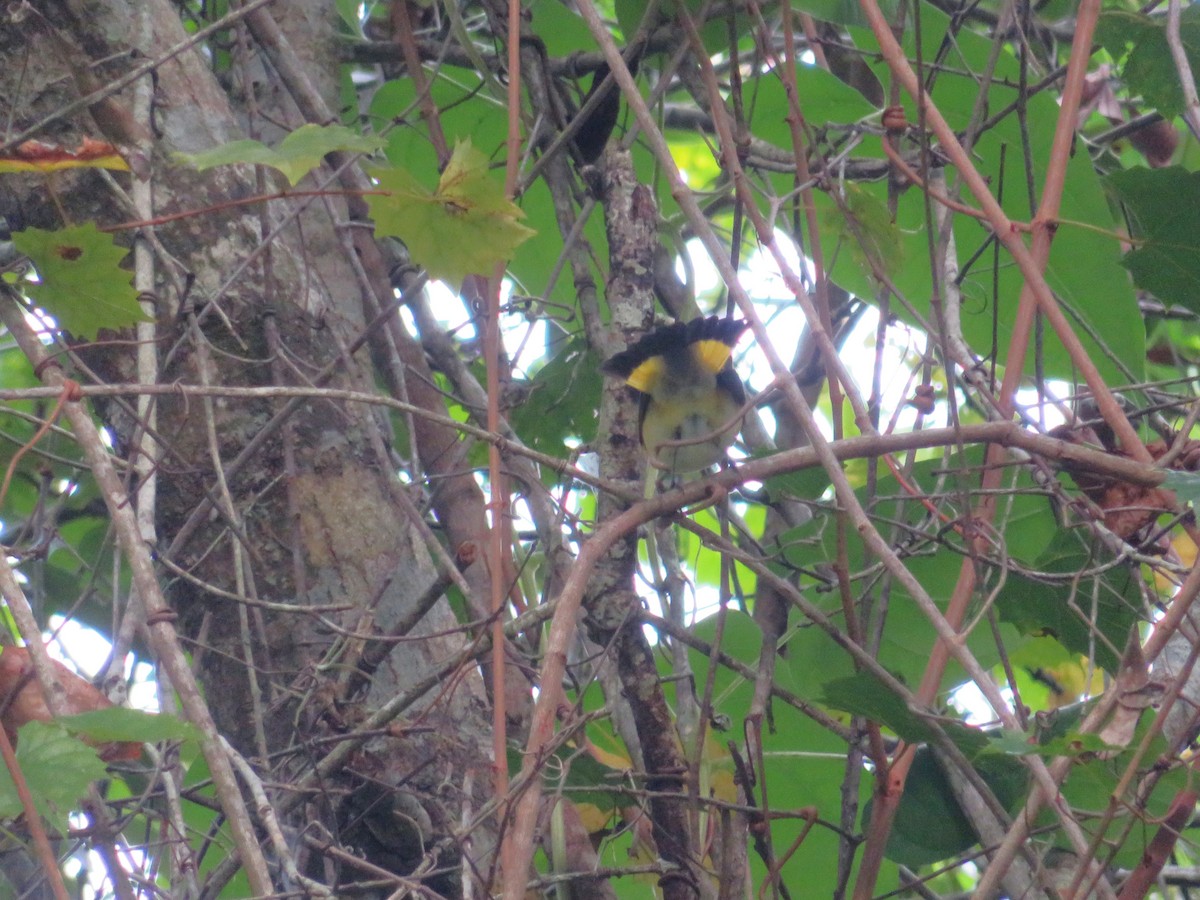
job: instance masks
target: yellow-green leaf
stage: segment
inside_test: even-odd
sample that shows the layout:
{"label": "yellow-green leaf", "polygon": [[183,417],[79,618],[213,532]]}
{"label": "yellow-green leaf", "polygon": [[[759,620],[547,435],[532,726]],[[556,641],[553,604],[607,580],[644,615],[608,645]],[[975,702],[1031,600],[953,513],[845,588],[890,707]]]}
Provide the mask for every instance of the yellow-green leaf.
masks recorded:
{"label": "yellow-green leaf", "polygon": [[293,186],[320,164],[324,156],[334,151],[371,153],[382,148],[386,142],[381,136],[363,135],[342,125],[319,126],[311,123],[299,127],[284,138],[275,149],[254,140],[239,140],[196,154],[180,154],[180,157],[201,171],[217,166],[243,163],[265,165],[279,170]]}
{"label": "yellow-green leaf", "polygon": [[487,159],[467,141],[458,143],[435,191],[429,191],[406,170],[394,168],[372,170],[382,193],[367,197],[378,235],[403,239],[414,259],[434,277],[458,288],[467,274],[485,274],[510,258],[516,247],[536,233],[519,222],[525,214],[506,197],[500,184],[488,174]]}

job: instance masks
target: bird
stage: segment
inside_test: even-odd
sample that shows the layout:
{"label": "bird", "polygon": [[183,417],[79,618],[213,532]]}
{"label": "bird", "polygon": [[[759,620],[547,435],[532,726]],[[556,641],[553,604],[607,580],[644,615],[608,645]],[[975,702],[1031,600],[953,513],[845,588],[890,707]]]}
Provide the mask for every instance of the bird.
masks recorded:
{"label": "bird", "polygon": [[710,316],[662,326],[650,331],[633,345],[603,362],[602,373],[622,380],[639,395],[639,439],[654,466],[676,475],[706,469],[722,460],[740,429],[742,419],[738,415],[746,401],[745,387],[733,368],[732,351],[749,324],[743,320]]}

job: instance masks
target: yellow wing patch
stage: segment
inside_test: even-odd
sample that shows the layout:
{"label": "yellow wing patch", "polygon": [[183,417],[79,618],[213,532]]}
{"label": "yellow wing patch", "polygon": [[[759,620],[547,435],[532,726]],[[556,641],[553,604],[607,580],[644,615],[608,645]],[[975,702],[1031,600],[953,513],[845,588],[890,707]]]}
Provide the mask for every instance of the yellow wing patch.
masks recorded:
{"label": "yellow wing patch", "polygon": [[727,344],[719,340],[711,339],[697,341],[691,345],[691,351],[697,362],[706,369],[714,374],[720,372],[731,356],[732,348]]}
{"label": "yellow wing patch", "polygon": [[653,356],[640,363],[629,375],[626,379],[626,384],[643,393],[651,394],[665,368],[665,359],[661,356]]}

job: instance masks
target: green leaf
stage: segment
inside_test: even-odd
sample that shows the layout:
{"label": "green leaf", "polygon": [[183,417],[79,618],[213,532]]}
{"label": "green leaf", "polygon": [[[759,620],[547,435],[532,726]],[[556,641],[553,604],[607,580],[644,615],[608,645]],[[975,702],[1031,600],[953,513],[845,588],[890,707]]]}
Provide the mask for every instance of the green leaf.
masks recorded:
{"label": "green leaf", "polygon": [[[864,26],[868,24],[859,4],[853,0],[798,0],[791,4],[795,10],[809,13],[815,18],[831,23]],[[886,0],[878,5],[890,22],[896,14],[899,5],[898,0]]]}
{"label": "green leaf", "polygon": [[[105,776],[106,766],[98,757],[95,750],[69,734],[65,727],[56,722],[31,721],[20,729],[16,757],[22,773],[33,797],[35,805],[43,817],[51,821],[64,819],[67,812],[84,796],[91,782]],[[0,766],[0,818],[9,818],[22,812],[15,786],[7,769]]]}
{"label": "green leaf", "polygon": [[1035,736],[1019,731],[1003,731],[991,736],[989,743],[989,749],[993,751],[1018,756],[1036,754],[1039,750]]}
{"label": "green leaf", "polygon": [[[907,778],[886,851],[889,859],[901,864],[915,867],[951,858],[977,843],[975,832],[961,811],[953,793],[931,751],[922,747],[917,752]],[[863,809],[863,823],[868,821],[871,808],[870,803]]]}
{"label": "green leaf", "polygon": [[165,740],[200,740],[200,734],[192,724],[167,714],[153,714],[138,710],[121,707],[112,707],[106,709],[87,712],[61,718],[57,720],[72,733],[82,735],[99,742],[126,742],[149,743]]}
{"label": "green leaf", "polygon": [[100,329],[120,329],[141,321],[149,321],[137,301],[137,293],[132,287],[130,273],[119,266],[129,251],[116,245],[111,235],[100,232],[92,222],[54,231],[31,228],[12,234],[13,243],[19,251],[29,257],[37,271],[40,281],[24,285],[25,292],[40,307],[53,316],[60,326],[75,337],[90,340],[96,337]]}
{"label": "green leaf", "polygon": [[[916,751],[888,842],[887,857],[895,862],[912,867],[929,864],[954,857],[976,844],[978,839],[969,821],[962,812],[943,771],[930,748],[922,747]],[[1016,758],[997,754],[981,757],[976,763],[976,769],[1003,806],[1010,811],[1014,809],[1025,791],[1028,779],[1023,765]],[[871,805],[866,804],[863,811],[863,822],[869,821]]]}
{"label": "green leaf", "polygon": [[539,369],[531,381],[528,399],[512,409],[511,420],[514,429],[531,448],[553,454],[563,454],[565,438],[575,438],[585,443],[592,441],[596,432],[596,404],[601,388],[598,359],[582,338],[571,338],[555,357]]}
{"label": "green leaf", "polygon": [[[507,136],[506,108],[492,99],[488,92],[488,81],[472,70],[451,68],[447,64],[430,73],[428,96],[435,104],[443,132],[447,135],[469,135],[474,146],[490,159],[503,158]],[[438,170],[438,159],[426,122],[420,114],[420,104],[412,79],[406,77],[387,81],[372,96],[368,117],[378,131],[392,125],[403,125],[390,130],[384,155],[390,163],[420,172]]]}
{"label": "green leaf", "polygon": [[522,4],[530,18],[531,25],[545,44],[546,52],[549,57],[566,57],[571,53],[593,48],[594,44],[590,31],[581,16],[567,5],[556,0],[534,0]]}
{"label": "green leaf", "polygon": [[1111,746],[1094,733],[1083,733],[1075,731],[1040,742],[1031,735],[1020,731],[1008,731],[990,736],[988,750],[1014,756],[1038,755],[1048,758],[1059,756],[1074,758],[1085,757],[1103,752],[1119,751],[1123,748]]}
{"label": "green leaf", "polygon": [[[928,743],[936,736],[932,725],[911,709],[903,698],[867,672],[859,672],[851,676],[826,682],[821,702],[825,705],[861,716],[886,726],[909,743]],[[946,720],[940,723],[948,737],[969,758],[974,758],[988,747],[988,737],[979,729]]]}
{"label": "green leaf", "polygon": [[[548,280],[557,260],[563,253],[563,237],[557,227],[554,200],[545,181],[539,179],[526,190],[519,201],[527,222],[536,232],[530,239],[519,247],[509,266],[509,274],[516,279],[525,293],[535,296],[543,296],[552,301],[546,308],[546,314],[564,321],[573,317],[576,306],[576,296],[574,280],[566,274],[570,272],[570,266],[564,267],[547,294]],[[603,214],[597,210],[587,217],[580,238],[588,243],[597,257],[606,259],[608,248]]]}
{"label": "green leaf", "polygon": [[[762,783],[768,786],[773,810],[815,808],[824,821],[837,821],[844,799],[841,793],[846,774],[846,743],[787,703],[775,699],[772,704],[771,727],[762,727],[764,767]],[[838,853],[838,836],[832,829],[816,828],[811,831],[781,865],[780,878],[789,886],[803,885],[803,893],[793,889],[793,896],[832,897],[837,885],[836,867],[828,864]],[[719,665],[713,673],[713,712],[728,718],[731,723],[726,735],[744,735],[755,684]],[[757,665],[763,634],[750,616],[729,609],[720,632],[722,651],[752,667]],[[789,848],[801,832],[802,820],[781,818],[771,823],[771,842]],[[705,653],[689,649],[688,657],[698,686],[708,683],[709,659]],[[705,641],[712,642],[717,634],[717,615],[697,623],[692,632]],[[894,867],[884,866],[877,888],[882,894],[898,881]],[[858,779],[858,803],[865,803],[873,788],[872,778]],[[755,883],[762,883],[766,868],[756,854],[750,854]]]}
{"label": "green leaf", "polygon": [[[1145,331],[1132,285],[1120,267],[1120,247],[1114,235],[1072,223],[1106,226],[1112,219],[1111,210],[1088,154],[1075,153],[1068,162],[1058,229],[1046,271],[1047,280],[1076,324],[1075,331],[1109,383],[1139,382],[1145,365]],[[994,341],[1000,360],[1008,351],[1023,280],[1005,251],[993,262],[991,231],[969,216],[955,215],[954,233],[962,269],[962,328],[968,343],[981,355],[990,355]],[[1030,213],[1026,192],[1026,159],[1031,161],[1034,184],[1043,181],[1059,110],[1052,97],[1040,93],[1027,99],[1024,127],[1016,115],[1009,115],[981,135],[972,158],[1014,222],[1028,220]],[[955,130],[967,128],[981,88],[974,74],[987,68],[990,43],[965,29],[952,31],[944,13],[923,7],[921,18],[923,47],[948,47],[932,88],[934,102]],[[922,191],[909,189],[899,196],[895,221],[908,265],[887,273],[917,311],[927,315],[932,286],[927,260],[929,227]],[[872,296],[877,287],[861,270],[860,262],[837,245],[826,252],[835,282],[861,297]],[[988,109],[997,110],[1016,101],[1020,72],[1015,58],[1001,54],[988,89]],[[1079,373],[1058,340],[1046,340],[1039,350],[1045,376],[1075,381]],[[859,184],[881,203],[887,203],[887,184]],[[880,155],[878,141],[866,140],[855,149],[856,155]],[[854,27],[849,31],[859,46],[869,46],[874,37]],[[827,210],[832,202],[825,193],[816,192],[817,207]],[[887,84],[887,65],[871,60],[880,79]],[[905,35],[905,51],[916,54],[912,28]],[[908,121],[918,121],[915,108],[905,100]],[[1036,353],[1026,357],[1027,373],[1034,374]],[[903,318],[907,314],[897,306],[892,311]],[[948,184],[953,185],[954,173],[947,171]]]}
{"label": "green leaf", "polygon": [[1163,483],[1163,487],[1176,493],[1180,500],[1195,504],[1200,498],[1200,474],[1191,472],[1171,470],[1166,473]]}
{"label": "green leaf", "polygon": [[1138,242],[1136,247],[1125,255],[1122,263],[1132,274],[1136,284],[1154,294],[1166,304],[1180,304],[1194,311],[1200,311],[1200,300],[1195,293],[1195,285],[1200,278],[1200,173],[1189,172],[1177,166],[1154,170],[1138,168],[1112,174],[1105,181],[1123,203]]}
{"label": "green leaf", "polygon": [[[1094,652],[1096,664],[1113,673],[1118,667],[1120,650],[1125,644],[1130,629],[1141,616],[1142,603],[1137,569],[1126,565],[1104,567],[1107,554],[1087,542],[1078,531],[1063,530],[1057,533],[1031,568],[1058,577],[1037,579],[1013,570],[997,596],[996,604],[1001,620],[1011,624],[1024,634],[1052,636],[1072,652],[1084,655]],[[1079,579],[1071,576],[1093,569],[1103,574]]]}
{"label": "green leaf", "polygon": [[[1186,105],[1177,69],[1166,38],[1165,18],[1155,18],[1128,11],[1110,11],[1101,16],[1096,37],[1115,58],[1125,57],[1121,73],[1131,95],[1140,95],[1145,104],[1152,106],[1168,119],[1180,114]],[[1200,10],[1189,5],[1182,11],[1179,35],[1185,54],[1193,68],[1200,66]],[[1126,57],[1125,48],[1131,48]]]}
{"label": "green leaf", "polygon": [[357,37],[362,35],[362,28],[358,15],[361,4],[360,0],[335,0],[335,10],[351,34]]}
{"label": "green leaf", "polygon": [[879,197],[867,190],[852,183],[843,185],[843,192],[837,207],[827,209],[823,217],[830,234],[836,235],[851,254],[865,279],[873,280],[873,271],[895,272],[903,270],[906,253],[905,243],[886,206]]}
{"label": "green leaf", "polygon": [[[797,65],[796,86],[801,112],[807,122],[819,126],[829,123],[852,124],[874,114],[875,108],[861,93],[828,71],[817,66]],[[748,81],[747,88],[755,93],[756,99],[752,124],[756,136],[782,147],[791,146],[792,132],[788,119],[791,109],[779,71],[768,71]]]}
{"label": "green leaf", "polygon": [[904,699],[866,672],[860,672],[851,676],[826,682],[820,702],[827,706],[857,715],[886,726],[906,741],[913,743],[927,742],[932,739],[934,733],[931,727],[918,715],[910,709]]}
{"label": "green leaf", "polygon": [[500,184],[489,176],[487,160],[466,141],[458,143],[435,191],[426,190],[406,169],[375,169],[370,174],[378,181],[383,194],[367,197],[378,235],[398,237],[406,243],[414,259],[425,267],[431,277],[442,279],[457,289],[468,274],[490,274],[495,266],[508,260],[517,246],[534,233],[519,222],[525,214],[506,197]]}
{"label": "green leaf", "polygon": [[309,172],[319,166],[324,156],[332,152],[372,153],[385,147],[386,139],[375,135],[362,135],[353,129],[340,125],[319,126],[311,123],[301,126],[286,136],[274,150],[255,140],[239,140],[196,154],[179,154],[182,158],[201,171],[218,166],[234,164],[259,164],[278,169],[293,187]]}
{"label": "green leaf", "polygon": [[[917,685],[925,670],[937,636],[930,623],[899,585],[893,585],[877,660],[904,684]],[[778,573],[788,575],[787,568],[813,574],[818,580],[817,587],[807,595],[836,620],[842,615],[840,600],[829,579],[830,561],[839,559],[834,518],[818,513],[811,522],[783,534],[782,546],[772,551],[779,564]],[[818,628],[804,626],[790,639],[787,663],[796,691],[806,697],[820,697],[828,681],[853,675],[856,668],[846,651]],[[1033,482],[1022,473],[1012,487],[1018,492],[1006,510],[1004,529],[1008,553],[1025,563],[1038,558],[1059,527],[1046,499],[1020,492],[1028,491]],[[974,449],[948,459],[918,461],[903,489],[889,472],[880,476],[874,498],[907,497],[910,489],[933,496],[946,490],[946,477],[976,471],[983,461],[982,450]],[[913,554],[904,563],[935,602],[945,603],[953,594],[961,568],[961,559],[954,553]],[[974,629],[967,643],[982,665],[988,667],[999,660],[996,642],[984,629]],[[908,503],[896,528],[923,528],[926,511],[920,504]],[[851,541],[847,549],[849,570],[855,574],[868,564],[861,542]],[[1004,647],[1011,654],[1024,642],[1014,627],[1005,625]],[[952,662],[945,681],[948,687],[964,677],[961,666]],[[893,504],[875,499],[878,515],[893,517]],[[864,504],[872,502],[865,487],[856,491]]]}
{"label": "green leaf", "polygon": [[[1178,748],[1169,747],[1161,734],[1152,734],[1156,716],[1144,715],[1126,749],[1116,756],[1095,758],[1075,765],[1062,787],[1062,800],[1073,810],[1089,815],[1095,811],[1107,809],[1114,817],[1106,833],[1106,843],[1114,843],[1109,860],[1111,865],[1127,868],[1137,865],[1156,832],[1155,828],[1144,828],[1142,823],[1160,821],[1177,792],[1191,785],[1194,773],[1189,765],[1179,763]],[[1145,767],[1148,761],[1169,761],[1174,762],[1161,768],[1154,764],[1154,790],[1146,792],[1144,779],[1127,780],[1126,776],[1131,767]],[[1058,824],[1055,812],[1043,810],[1038,825]],[[1056,846],[1068,847],[1067,838],[1058,830],[1054,837]],[[1117,844],[1116,835],[1127,836]],[[1117,793],[1122,786],[1125,793]]]}
{"label": "green leaf", "polygon": [[[575,803],[586,803],[609,812],[617,807],[616,798],[610,788],[619,772],[601,762],[575,744],[568,744],[558,748],[551,754],[554,761],[542,769],[542,776],[548,792],[564,790]],[[511,771],[519,771],[523,760],[522,747],[510,742],[507,750],[508,764]]]}
{"label": "green leaf", "polygon": [[[611,4],[618,28],[617,39],[627,44],[639,29],[651,29],[670,23],[674,7],[648,3],[644,0],[608,0]],[[680,0],[680,7],[688,12],[696,24],[704,47],[711,53],[728,52],[731,38],[728,16],[724,14],[712,16],[707,6],[700,0]],[[754,20],[739,8],[734,14],[736,38],[745,51],[750,47],[745,39]],[[590,41],[583,46],[591,49]]]}

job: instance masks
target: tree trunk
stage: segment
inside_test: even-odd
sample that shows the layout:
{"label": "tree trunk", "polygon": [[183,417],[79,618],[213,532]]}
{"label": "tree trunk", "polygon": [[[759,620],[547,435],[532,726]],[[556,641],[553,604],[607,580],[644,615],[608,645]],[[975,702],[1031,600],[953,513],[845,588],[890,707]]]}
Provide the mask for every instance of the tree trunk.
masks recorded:
{"label": "tree trunk", "polygon": [[[305,851],[307,873],[339,886],[370,877],[339,849],[353,848],[366,862],[401,875],[438,870],[424,883],[448,897],[463,893],[464,872],[487,873],[495,825],[475,820],[491,789],[487,695],[473,661],[440,677],[382,734],[361,745],[313,794],[288,790],[381,702],[431,676],[465,644],[443,593],[452,576],[414,511],[429,498],[399,482],[391,424],[378,409],[334,399],[204,399],[166,394],[156,398],[156,425],[146,445],[131,403],[108,403],[100,409],[122,455],[148,446],[157,479],[157,549],[162,577],[218,727],[274,789],[275,807],[294,810],[284,829]],[[406,358],[410,400],[445,411],[421,356],[397,325],[368,324],[392,299],[385,273],[374,260],[354,258],[354,208],[336,196],[238,204],[241,199],[286,188],[282,180],[239,165],[199,173],[171,155],[195,152],[244,136],[241,123],[269,120],[291,129],[303,124],[290,83],[252,45],[244,23],[227,32],[232,63],[217,64],[190,48],[155,70],[151,118],[138,120],[134,85],[39,132],[38,138],[74,148],[85,136],[146,150],[142,173],[152,189],[154,216],[190,213],[146,231],[117,230],[121,244],[145,235],[154,267],[154,345],[160,381],[219,386],[313,386],[369,392],[376,376],[370,356],[346,349],[368,340],[376,358]],[[0,110],[15,134],[187,38],[176,7],[162,0],[94,3],[62,1],[17,11],[0,31]],[[0,211],[14,229],[94,220],[102,228],[147,216],[129,205],[133,179],[80,169],[52,176],[14,175],[0,182]],[[333,52],[333,5],[324,0],[303,0],[275,7],[314,93],[335,109],[339,75]],[[131,383],[145,378],[128,333],[73,348],[79,362],[105,381]],[[445,482],[434,504],[440,514],[454,510],[457,533],[483,538],[482,496],[467,472]],[[460,467],[455,432],[422,423],[413,438],[421,458]],[[405,642],[379,643],[400,622]],[[465,867],[455,854],[465,844],[477,856]],[[118,608],[118,618],[137,615],[136,601]],[[447,840],[464,827],[471,840]]]}

